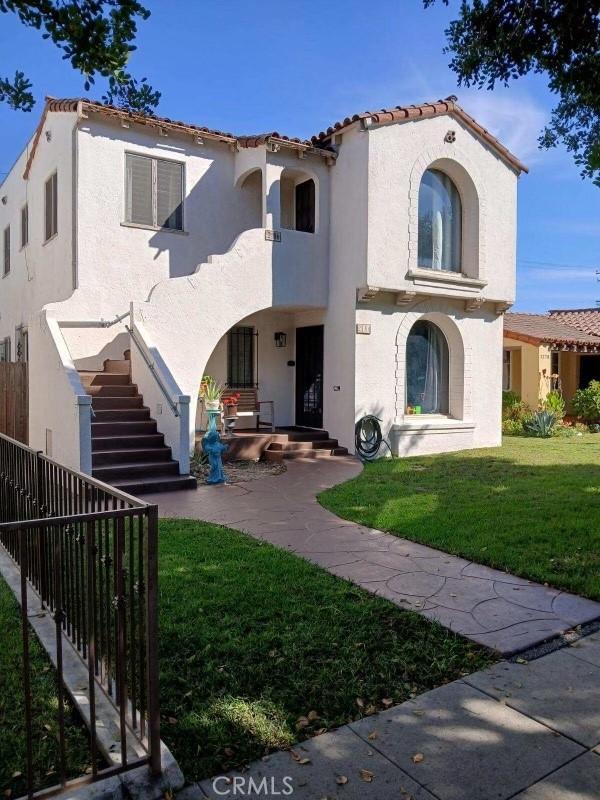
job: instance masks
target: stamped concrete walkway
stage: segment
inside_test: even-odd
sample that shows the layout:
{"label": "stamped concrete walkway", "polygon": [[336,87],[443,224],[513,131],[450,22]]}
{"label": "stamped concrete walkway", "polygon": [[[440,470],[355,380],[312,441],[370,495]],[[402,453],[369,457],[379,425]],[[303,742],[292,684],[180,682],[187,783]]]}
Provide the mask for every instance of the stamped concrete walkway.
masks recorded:
{"label": "stamped concrete walkway", "polygon": [[293,552],[346,579],[405,608],[414,610],[477,642],[494,649],[506,656],[528,649],[575,626],[600,618],[600,604],[528,581],[398,537],[342,520],[319,505],[314,497],[321,491],[357,475],[361,469],[360,463],[350,457],[312,462],[291,462],[286,473],[238,484],[213,487],[203,485],[193,491],[149,495],[146,499],[158,503],[161,516],[200,519],[229,526]]}
{"label": "stamped concrete walkway", "polygon": [[294,800],[542,800],[600,800],[600,633],[529,663],[502,663],[424,694],[387,711],[355,722],[295,746],[291,751],[274,754],[252,764],[246,772],[209,779],[184,791],[187,800],[225,797],[280,798],[287,778]]}

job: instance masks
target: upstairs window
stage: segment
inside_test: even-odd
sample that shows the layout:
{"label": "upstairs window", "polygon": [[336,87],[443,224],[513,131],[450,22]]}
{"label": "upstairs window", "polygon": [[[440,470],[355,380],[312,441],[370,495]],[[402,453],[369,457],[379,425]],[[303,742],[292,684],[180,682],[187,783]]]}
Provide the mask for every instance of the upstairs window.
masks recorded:
{"label": "upstairs window", "polygon": [[28,227],[29,223],[28,218],[28,206],[26,203],[21,210],[21,249],[27,246],[29,238],[29,232]]}
{"label": "upstairs window", "polygon": [[302,232],[315,233],[315,185],[314,180],[310,179],[296,185],[295,190],[295,229]]}
{"label": "upstairs window", "polygon": [[406,354],[406,405],[423,414],[447,414],[449,409],[449,353],[447,341],[441,330],[429,321],[422,320],[415,323],[408,336]]}
{"label": "upstairs window", "polygon": [[58,230],[57,207],[57,191],[58,187],[57,182],[57,174],[56,172],[45,182],[44,209],[44,226],[45,224],[44,240],[47,241],[57,234]]}
{"label": "upstairs window", "polygon": [[462,210],[460,197],[456,186],[446,174],[438,170],[430,169],[424,173],[419,190],[418,227],[418,267],[455,272],[461,272],[462,228]]}
{"label": "upstairs window", "polygon": [[10,226],[8,226],[4,229],[3,236],[3,275],[5,276],[9,274],[11,266],[10,261],[11,252],[10,251]]}
{"label": "upstairs window", "polygon": [[126,223],[160,229],[183,230],[183,208],[184,184],[183,165],[173,161],[130,154],[126,154]]}

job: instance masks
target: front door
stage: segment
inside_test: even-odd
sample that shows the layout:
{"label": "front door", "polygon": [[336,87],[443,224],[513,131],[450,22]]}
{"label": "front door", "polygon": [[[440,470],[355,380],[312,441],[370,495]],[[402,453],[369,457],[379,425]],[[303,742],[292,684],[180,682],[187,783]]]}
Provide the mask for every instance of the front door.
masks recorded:
{"label": "front door", "polygon": [[323,418],[323,326],[310,326],[296,329],[296,424],[300,426],[322,428]]}

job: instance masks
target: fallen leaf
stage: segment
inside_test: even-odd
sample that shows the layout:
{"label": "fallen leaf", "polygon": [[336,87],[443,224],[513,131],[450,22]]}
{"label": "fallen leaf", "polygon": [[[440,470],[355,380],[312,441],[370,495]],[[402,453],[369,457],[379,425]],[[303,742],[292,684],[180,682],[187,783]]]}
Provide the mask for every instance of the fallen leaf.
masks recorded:
{"label": "fallen leaf", "polygon": [[310,722],[314,721],[318,719],[319,719],[319,715],[315,710],[311,710],[308,714],[307,717]]}
{"label": "fallen leaf", "polygon": [[303,757],[298,760],[298,764],[302,765],[306,765],[311,763],[311,759],[307,757]]}
{"label": "fallen leaf", "polygon": [[424,755],[421,753],[417,753],[412,756],[412,760],[414,764],[420,763],[424,761]]}
{"label": "fallen leaf", "polygon": [[374,777],[374,773],[369,770],[365,769],[360,769],[359,774],[362,780],[371,783]]}
{"label": "fallen leaf", "polygon": [[516,663],[521,664],[528,664],[528,662],[527,660],[520,657],[516,659]]}
{"label": "fallen leaf", "polygon": [[337,776],[336,777],[336,783],[339,785],[344,785],[348,783],[348,779],[347,776],[343,775],[339,775]]}
{"label": "fallen leaf", "polygon": [[372,731],[368,736],[368,740],[372,740],[371,741],[378,739],[378,735],[377,731]]}
{"label": "fallen leaf", "polygon": [[382,701],[382,705],[386,708],[390,708],[393,704],[393,699],[391,698],[383,698]]}
{"label": "fallen leaf", "polygon": [[235,751],[230,747],[225,747],[223,753],[228,757],[233,757]]}
{"label": "fallen leaf", "polygon": [[299,717],[296,722],[296,730],[300,730],[307,727],[310,723],[307,717]]}
{"label": "fallen leaf", "polygon": [[426,712],[422,709],[413,709],[412,712],[413,715],[418,716],[423,716],[425,713]]}

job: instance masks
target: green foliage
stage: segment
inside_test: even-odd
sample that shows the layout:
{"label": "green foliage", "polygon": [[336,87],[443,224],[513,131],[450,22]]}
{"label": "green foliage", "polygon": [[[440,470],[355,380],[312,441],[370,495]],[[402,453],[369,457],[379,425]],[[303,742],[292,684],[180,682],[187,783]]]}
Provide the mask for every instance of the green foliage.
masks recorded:
{"label": "green foliage", "polygon": [[563,419],[565,412],[565,401],[560,391],[556,390],[551,390],[546,396],[542,403],[542,409],[552,413],[558,419]]}
{"label": "green foliage", "polygon": [[196,521],[162,520],[160,524],[160,616],[161,736],[174,753],[188,780],[195,780],[240,767],[270,751],[385,707],[391,697],[394,703],[490,664],[491,653],[413,613],[408,612],[287,552],[230,529]]}
{"label": "green foliage", "polygon": [[600,436],[587,433],[581,436],[547,439],[506,437],[501,448],[476,449],[454,453],[396,459],[381,459],[366,466],[357,478],[326,491],[319,496],[319,502],[340,516],[371,528],[376,528],[533,580],[600,600],[600,527],[598,523],[598,505],[600,494]]}
{"label": "green foliage", "polygon": [[523,422],[523,428],[526,435],[541,438],[548,438],[552,436],[557,420],[556,416],[551,412],[543,410],[544,411],[538,411],[533,414],[532,418]]}
{"label": "green foliage", "polygon": [[[446,32],[448,44],[447,51],[452,54],[450,66],[457,73],[460,85],[492,89],[498,83],[505,85],[531,72],[547,74],[550,91],[560,97],[549,122],[539,139],[540,147],[549,148],[562,144],[570,151],[585,177],[590,177],[600,186],[600,94],[598,80],[600,69],[600,8],[597,0],[488,0],[461,0],[457,19],[451,22]],[[435,0],[423,0],[426,8],[434,4]]]}
{"label": "green foliage", "polygon": [[532,413],[529,407],[524,403],[516,392],[510,391],[504,391],[502,395],[502,416],[503,422],[510,421],[521,423],[531,417]]}
{"label": "green foliage", "polygon": [[502,422],[502,432],[504,435],[515,436],[520,436],[524,435],[523,421],[519,419],[505,418]]}
{"label": "green foliage", "polygon": [[[43,31],[42,38],[51,40],[63,53],[63,59],[70,60],[72,66],[84,76],[86,92],[93,85],[97,73],[108,81],[108,89],[102,101],[141,113],[152,114],[160,99],[160,93],[152,88],[144,77],[138,81],[126,69],[131,52],[135,50],[133,42],[137,33],[137,18],[147,20],[151,13],[136,0],[38,0],[34,2],[23,0],[0,0],[0,13],[14,13],[24,26]],[[14,79],[0,78],[0,100],[16,110],[31,111],[35,103],[31,84],[22,71],[16,71]]]}
{"label": "green foliage", "polygon": [[586,388],[577,390],[571,402],[573,408],[576,414],[585,421],[589,423],[596,423],[600,422],[600,381],[596,380],[592,380]]}

